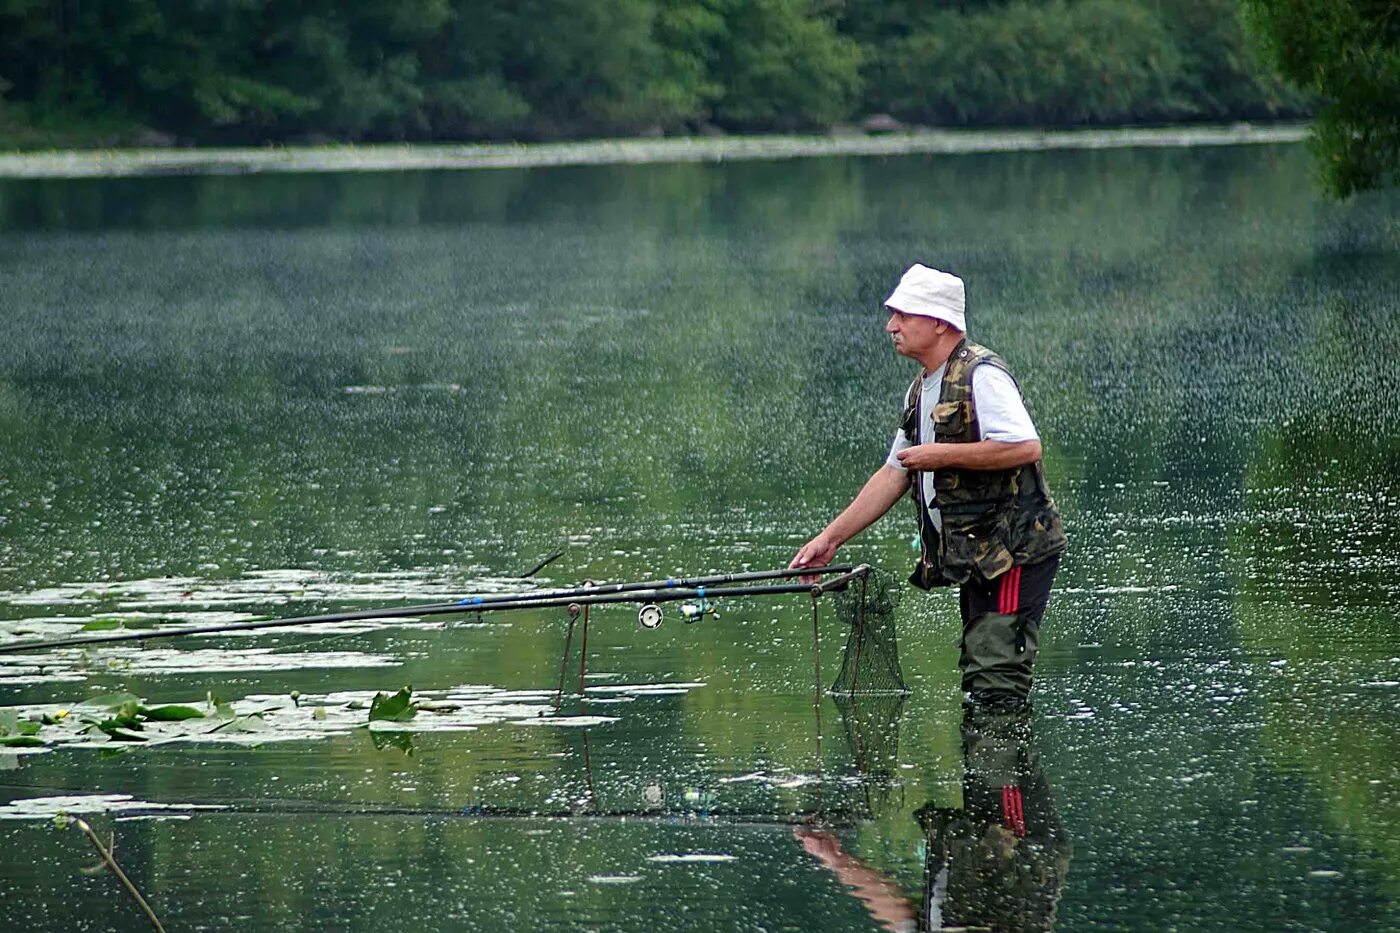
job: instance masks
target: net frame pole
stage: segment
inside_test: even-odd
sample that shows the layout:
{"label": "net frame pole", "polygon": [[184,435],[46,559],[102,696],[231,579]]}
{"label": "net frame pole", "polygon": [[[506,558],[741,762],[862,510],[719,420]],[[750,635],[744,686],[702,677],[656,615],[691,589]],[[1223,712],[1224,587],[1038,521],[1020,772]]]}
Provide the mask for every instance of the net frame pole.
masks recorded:
{"label": "net frame pole", "polygon": [[579,671],[578,691],[580,702],[584,699],[586,685],[585,681],[587,656],[587,645],[589,622],[590,604],[585,602],[582,607],[582,626]]}
{"label": "net frame pole", "polygon": [[562,655],[558,683],[554,703],[554,707],[557,712],[561,708],[562,700],[562,694],[575,624],[580,614],[580,607],[572,603],[568,608],[568,624],[566,634],[566,640]]}
{"label": "net frame pole", "polygon": [[812,584],[812,592],[815,597],[832,591],[843,590],[851,582],[858,580],[864,581],[873,570],[869,564],[861,564],[827,580]]}
{"label": "net frame pole", "polygon": [[816,726],[816,749],[818,770],[820,770],[821,752],[821,674],[819,628],[819,595],[814,591],[812,595],[812,623],[813,645],[814,683],[814,698],[813,703]]}

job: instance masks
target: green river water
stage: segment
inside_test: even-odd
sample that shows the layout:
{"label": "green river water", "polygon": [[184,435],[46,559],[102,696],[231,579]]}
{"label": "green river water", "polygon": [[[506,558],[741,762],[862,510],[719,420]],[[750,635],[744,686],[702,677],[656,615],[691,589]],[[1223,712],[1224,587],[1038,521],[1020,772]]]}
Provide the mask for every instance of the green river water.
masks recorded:
{"label": "green river water", "polygon": [[[813,704],[811,601],[804,596],[722,600],[718,619],[639,630],[634,606],[592,611],[582,697],[576,636],[560,710],[552,709],[568,622],[562,609],[163,641],[0,657],[0,725],[73,708],[34,748],[0,748],[0,929],[140,930],[146,922],[78,831],[52,814],[86,815],[170,930],[877,930],[891,903],[924,897],[926,838],[915,813],[941,813],[983,839],[962,854],[1002,867],[940,891],[944,923],[1035,929],[1056,897],[1055,930],[1392,930],[1400,927],[1400,210],[1395,193],[1330,205],[1313,193],[1305,150],[1294,145],[442,172],[0,182],[0,642],[77,633],[86,625],[159,626],[441,601],[472,593],[782,566],[884,460],[911,371],[883,335],[880,302],[910,261],[958,271],[968,282],[970,334],[1006,357],[1028,395],[1071,540],[1043,631],[1030,739],[1010,751],[1044,778],[1026,797],[1027,837],[971,820],[958,690],[955,593],[903,594],[897,620],[908,699]],[[122,691],[211,713],[143,744],[76,732],[90,694]],[[912,516],[904,506],[842,552],[901,578],[909,571]],[[405,685],[454,709],[371,732],[361,702]],[[835,677],[845,632],[831,611],[819,616],[822,682]],[[837,860],[881,881],[875,910],[830,866]],[[233,727],[211,733],[214,697],[233,705]],[[566,553],[529,582],[510,579],[559,547]],[[829,830],[825,863],[800,826]]]}

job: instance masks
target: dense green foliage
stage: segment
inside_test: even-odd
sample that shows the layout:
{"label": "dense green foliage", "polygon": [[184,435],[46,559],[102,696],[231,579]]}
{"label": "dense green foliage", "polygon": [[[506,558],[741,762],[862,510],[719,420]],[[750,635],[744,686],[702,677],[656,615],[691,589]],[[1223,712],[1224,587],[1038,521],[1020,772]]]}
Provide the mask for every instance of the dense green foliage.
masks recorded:
{"label": "dense green foliage", "polygon": [[116,0],[95,5],[67,0],[0,0],[0,141],[11,146],[169,138],[206,142],[234,141],[537,138],[617,133],[821,128],[876,112],[933,125],[1054,125],[1195,119],[1216,120],[1301,114],[1308,99],[1255,70],[1232,0],[966,0],[925,3],[906,0],[374,0],[297,3],[238,0]]}
{"label": "dense green foliage", "polygon": [[1335,195],[1345,197],[1356,191],[1394,183],[1400,176],[1400,6],[1393,0],[1245,0],[1250,21],[1263,40],[1274,63],[1286,78],[1324,99],[1311,139],[1325,186]]}

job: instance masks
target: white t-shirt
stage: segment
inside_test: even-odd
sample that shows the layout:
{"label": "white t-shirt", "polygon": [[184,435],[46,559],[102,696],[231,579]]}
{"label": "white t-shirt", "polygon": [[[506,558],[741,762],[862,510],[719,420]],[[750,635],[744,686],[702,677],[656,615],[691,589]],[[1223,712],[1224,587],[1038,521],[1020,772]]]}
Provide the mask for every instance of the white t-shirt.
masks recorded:
{"label": "white t-shirt", "polygon": [[[980,439],[1011,443],[1040,439],[1015,383],[1007,373],[993,365],[979,365],[972,372],[972,389]],[[946,364],[924,376],[921,388],[919,437],[916,441],[907,437],[902,427],[897,430],[886,464],[901,472],[908,472],[896,457],[898,453],[915,444],[933,443],[935,439],[932,423],[932,413],[939,396]],[[931,507],[934,494],[934,473],[929,471],[922,474],[924,503],[929,504],[929,515],[935,527],[941,528],[941,517],[938,509]]]}

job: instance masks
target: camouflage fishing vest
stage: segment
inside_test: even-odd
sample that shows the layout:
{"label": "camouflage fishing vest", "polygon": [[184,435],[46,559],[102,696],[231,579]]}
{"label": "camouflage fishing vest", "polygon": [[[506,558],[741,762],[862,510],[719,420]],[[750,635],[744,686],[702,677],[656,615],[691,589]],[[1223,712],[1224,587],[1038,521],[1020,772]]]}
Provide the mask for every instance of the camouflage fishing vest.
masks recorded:
{"label": "camouflage fishing vest", "polygon": [[[919,471],[910,471],[921,544],[921,558],[910,581],[922,588],[965,582],[974,575],[990,582],[1014,566],[1038,562],[1064,550],[1067,543],[1060,516],[1049,493],[1041,461],[1008,470],[937,469],[933,506],[939,509],[942,521],[942,534],[933,526],[923,499],[923,485]],[[972,389],[972,373],[979,364],[990,364],[1011,375],[1005,363],[989,349],[963,341],[950,354],[941,383],[939,398],[931,415],[936,443],[970,443],[981,439]],[[910,386],[901,425],[912,444],[920,443],[922,374]]]}

